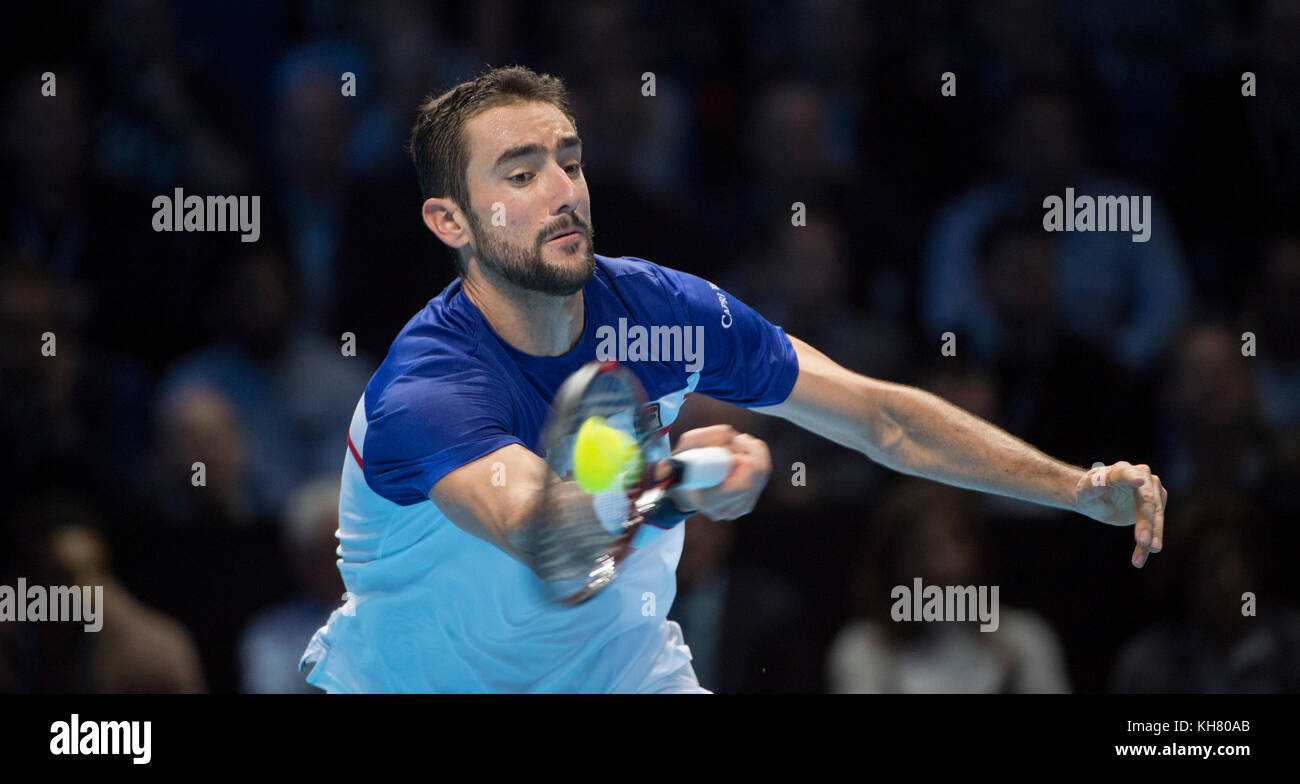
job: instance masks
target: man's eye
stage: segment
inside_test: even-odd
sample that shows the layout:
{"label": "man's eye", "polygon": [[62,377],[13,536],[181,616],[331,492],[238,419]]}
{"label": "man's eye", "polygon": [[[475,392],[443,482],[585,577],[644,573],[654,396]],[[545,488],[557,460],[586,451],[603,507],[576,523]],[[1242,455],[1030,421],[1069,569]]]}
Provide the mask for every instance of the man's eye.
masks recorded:
{"label": "man's eye", "polygon": [[516,184],[523,184],[527,182],[532,178],[532,174],[527,172],[514,175],[508,178],[509,181]]}
{"label": "man's eye", "polygon": [[572,163],[565,167],[566,172],[571,176],[577,176],[582,170],[582,164],[578,163]]}

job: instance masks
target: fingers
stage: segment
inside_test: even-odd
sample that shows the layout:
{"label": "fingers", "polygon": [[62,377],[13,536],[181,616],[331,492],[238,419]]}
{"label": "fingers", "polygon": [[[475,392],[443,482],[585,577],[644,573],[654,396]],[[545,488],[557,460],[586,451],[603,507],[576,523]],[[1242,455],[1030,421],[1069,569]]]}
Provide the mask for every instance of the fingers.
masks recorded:
{"label": "fingers", "polygon": [[678,441],[678,450],[709,446],[725,446],[733,452],[732,468],[725,480],[717,487],[686,492],[687,501],[699,512],[714,520],[731,520],[745,515],[752,511],[771,474],[771,461],[769,449],[762,440],[750,435],[740,433],[727,424],[687,431]]}
{"label": "fingers", "polygon": [[1157,507],[1151,552],[1158,553],[1163,549],[1164,539],[1164,523],[1167,494],[1158,475],[1152,474],[1151,479],[1155,492]]}
{"label": "fingers", "polygon": [[730,445],[733,452],[733,463],[731,472],[719,487],[722,492],[732,492],[739,491],[757,484],[760,488],[764,486],[771,471],[770,453],[767,446],[762,440],[747,434],[739,434]]}
{"label": "fingers", "polygon": [[771,473],[771,461],[769,449],[763,440],[747,434],[739,434],[732,444],[734,454],[733,471],[718,489],[724,497],[730,495],[734,500],[721,511],[722,519],[735,519],[751,512],[768,481]]}
{"label": "fingers", "polygon": [[1164,507],[1167,494],[1157,476],[1151,473],[1149,466],[1143,464],[1134,466],[1126,463],[1118,463],[1114,466],[1116,478],[1130,486],[1133,494],[1135,548],[1132,558],[1133,565],[1138,568],[1143,567],[1151,553],[1159,553],[1163,548],[1164,526]]}
{"label": "fingers", "polygon": [[725,446],[730,447],[735,439],[740,434],[732,425],[720,424],[701,428],[693,429],[682,434],[678,439],[675,451],[712,446]]}

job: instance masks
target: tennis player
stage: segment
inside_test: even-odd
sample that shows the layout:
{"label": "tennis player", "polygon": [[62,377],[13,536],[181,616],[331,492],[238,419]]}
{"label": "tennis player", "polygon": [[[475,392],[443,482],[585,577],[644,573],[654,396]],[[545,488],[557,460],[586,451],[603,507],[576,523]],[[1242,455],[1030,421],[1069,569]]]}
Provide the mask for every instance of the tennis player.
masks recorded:
{"label": "tennis player", "polygon": [[346,601],[311,639],[299,665],[314,664],[307,681],[332,692],[702,692],[678,625],[665,619],[674,597],[686,513],[731,520],[752,510],[772,468],[766,444],[723,425],[682,433],[676,447],[727,446],[735,456],[733,471],[719,487],[678,494],[673,517],[639,539],[611,586],[576,608],[547,601],[516,536],[535,518],[546,462],[534,451],[554,393],[569,375],[597,357],[600,327],[703,327],[699,355],[625,362],[643,384],[662,431],[662,453],[667,456],[667,433],[687,395],[698,393],[789,420],[900,472],[1078,512],[1106,524],[1135,526],[1134,567],[1161,550],[1165,491],[1147,466],[1121,463],[1088,471],[1054,460],[1020,440],[927,392],[852,373],[701,278],[634,258],[609,258],[594,254],[590,197],[582,166],[582,147],[561,80],[515,67],[495,69],[424,103],[412,132],[411,151],[422,191],[424,224],[455,253],[460,276],[407,323],[363,392],[350,426],[340,497],[339,552]]}

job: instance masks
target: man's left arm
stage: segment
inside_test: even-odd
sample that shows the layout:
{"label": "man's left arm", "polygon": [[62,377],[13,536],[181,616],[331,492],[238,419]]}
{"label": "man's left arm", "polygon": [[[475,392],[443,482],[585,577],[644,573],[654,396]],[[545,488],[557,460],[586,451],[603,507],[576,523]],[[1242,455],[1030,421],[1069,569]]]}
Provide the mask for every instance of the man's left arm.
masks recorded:
{"label": "man's left arm", "polygon": [[1146,466],[1121,462],[1087,471],[1054,459],[999,428],[924,390],[874,379],[847,370],[801,340],[790,336],[800,368],[791,394],[779,405],[753,408],[757,412],[777,416],[854,450],[893,470],[965,488],[1017,498],[1072,511],[1117,526],[1135,525],[1135,548],[1131,562],[1140,569],[1150,554],[1162,550],[1165,492],[1158,477]]}

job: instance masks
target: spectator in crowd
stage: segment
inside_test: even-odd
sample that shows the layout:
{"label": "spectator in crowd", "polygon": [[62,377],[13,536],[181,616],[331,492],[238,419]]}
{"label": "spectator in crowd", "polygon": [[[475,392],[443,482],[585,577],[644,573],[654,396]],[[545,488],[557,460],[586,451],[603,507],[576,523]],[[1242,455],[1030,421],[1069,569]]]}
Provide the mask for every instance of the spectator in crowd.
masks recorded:
{"label": "spectator in crowd", "polygon": [[[29,557],[19,576],[27,577],[28,585],[102,588],[102,602],[95,610],[102,628],[94,632],[86,630],[86,622],[60,621],[5,623],[0,628],[0,691],[83,693],[192,693],[206,691],[204,676],[193,638],[179,623],[140,602],[109,569],[109,554],[105,540],[95,528],[93,515],[79,504],[64,498],[53,498],[32,506],[22,517],[29,534]],[[88,618],[86,605],[82,606],[83,619]]]}
{"label": "spectator in crowd", "polygon": [[[1108,463],[1119,453],[1153,458],[1154,439],[1149,412],[1155,401],[1131,371],[1116,360],[1114,354],[1069,332],[1057,308],[1060,236],[1043,232],[1036,215],[1006,215],[989,223],[978,247],[977,295],[987,303],[999,340],[989,351],[978,344],[962,346],[958,335],[957,360],[970,355],[993,371],[998,389],[996,423],[1049,453],[1076,464]],[[1115,408],[1113,400],[1124,399],[1128,405]]]}
{"label": "spectator in crowd", "polygon": [[923,586],[989,586],[991,576],[981,564],[981,536],[969,510],[970,499],[964,491],[906,481],[890,495],[875,523],[879,528],[872,561],[860,560],[855,566],[870,614],[845,626],[832,644],[827,663],[832,693],[1056,693],[1070,691],[1061,645],[1051,626],[1032,612],[999,604],[997,630],[981,631],[980,621],[908,622],[891,619],[895,585],[914,589],[914,579],[920,577]]}
{"label": "spectator in crowd", "polygon": [[231,401],[218,389],[199,381],[174,387],[158,404],[155,440],[150,460],[153,469],[141,489],[150,506],[164,517],[168,524],[219,529],[253,524],[255,514],[249,495],[249,448],[244,428]]}
{"label": "spectator in crowd", "polygon": [[255,512],[269,516],[277,515],[284,499],[299,482],[318,473],[337,470],[341,452],[346,446],[346,429],[372,369],[367,358],[345,354],[346,339],[335,343],[317,336],[296,318],[297,310],[291,275],[282,254],[271,244],[258,244],[243,252],[233,263],[223,297],[218,300],[217,314],[227,336],[195,355],[182,358],[162,377],[159,394],[165,399],[175,390],[199,382],[221,391],[234,407],[238,423],[248,443],[249,470],[244,477],[245,498]]}
{"label": "spectator in crowd", "polygon": [[[997,139],[999,171],[949,202],[936,217],[928,233],[921,307],[922,325],[934,335],[949,331],[968,336],[973,344],[991,353],[1003,337],[987,298],[977,295],[978,245],[989,223],[1011,211],[1045,213],[1043,202],[1049,195],[1064,199],[1068,187],[1078,196],[1152,196],[1149,187],[1096,172],[1088,164],[1074,104],[1060,93],[1040,92],[1016,100]],[[1067,330],[1135,371],[1149,367],[1174,337],[1190,303],[1190,284],[1171,217],[1158,199],[1150,198],[1150,214],[1142,216],[1149,239],[1134,243],[1135,231],[1079,231],[1058,233],[1055,305]]]}
{"label": "spectator in crowd", "polygon": [[286,557],[282,552],[276,516],[263,513],[250,501],[250,445],[233,402],[221,391],[199,380],[174,387],[160,400],[151,465],[145,488],[133,506],[126,508],[117,527],[118,553],[135,589],[146,600],[185,623],[194,632],[211,689],[227,693],[237,689],[237,642],[239,633],[253,613],[282,599],[290,589]]}
{"label": "spectator in crowd", "polygon": [[286,551],[298,591],[291,599],[258,613],[249,623],[240,639],[241,692],[249,693],[320,693],[319,689],[307,684],[297,665],[303,650],[314,632],[324,624],[333,609],[341,603],[344,588],[336,563],[339,481],[335,477],[313,479],[293,492],[286,506],[283,534],[287,541]]}

